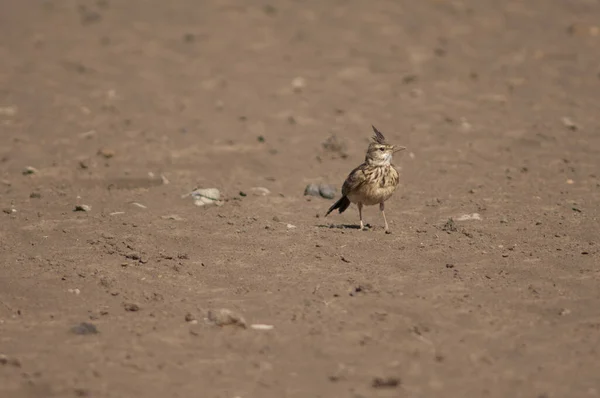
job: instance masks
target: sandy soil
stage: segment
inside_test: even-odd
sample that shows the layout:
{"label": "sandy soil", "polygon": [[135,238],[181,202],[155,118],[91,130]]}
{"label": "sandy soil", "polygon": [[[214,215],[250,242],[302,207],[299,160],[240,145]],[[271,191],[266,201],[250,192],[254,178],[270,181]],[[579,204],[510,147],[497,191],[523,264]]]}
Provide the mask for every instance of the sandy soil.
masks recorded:
{"label": "sandy soil", "polygon": [[[461,1],[271,1],[48,0],[36,2],[0,0],[0,397],[531,397],[591,397],[600,396],[600,240],[600,4],[597,0]],[[348,172],[362,161],[372,123],[387,134],[389,142],[409,147],[395,162],[402,167],[401,186],[385,208],[393,233],[385,236],[377,207],[366,208],[365,217],[373,229],[359,232],[357,208],[322,218],[332,200],[303,196],[306,184],[325,182],[340,187]],[[186,194],[198,187],[220,189],[223,206],[197,207]],[[227,308],[247,324],[217,326],[206,318]],[[322,146],[333,135],[344,147],[337,151]],[[272,330],[252,329],[251,324],[272,325]],[[90,211],[74,211],[76,205],[90,205]],[[266,187],[271,193],[261,196],[255,187]]]}

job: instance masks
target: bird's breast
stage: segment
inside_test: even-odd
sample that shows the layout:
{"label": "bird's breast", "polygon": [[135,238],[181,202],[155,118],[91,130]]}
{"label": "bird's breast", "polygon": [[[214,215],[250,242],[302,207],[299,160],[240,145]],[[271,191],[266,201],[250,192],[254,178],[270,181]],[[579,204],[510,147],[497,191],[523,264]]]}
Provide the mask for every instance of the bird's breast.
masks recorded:
{"label": "bird's breast", "polygon": [[384,167],[375,167],[365,170],[365,183],[361,185],[359,189],[349,194],[348,197],[351,201],[355,203],[359,202],[365,205],[374,205],[384,202],[392,196],[398,185],[399,181],[399,175],[393,166],[386,166]]}

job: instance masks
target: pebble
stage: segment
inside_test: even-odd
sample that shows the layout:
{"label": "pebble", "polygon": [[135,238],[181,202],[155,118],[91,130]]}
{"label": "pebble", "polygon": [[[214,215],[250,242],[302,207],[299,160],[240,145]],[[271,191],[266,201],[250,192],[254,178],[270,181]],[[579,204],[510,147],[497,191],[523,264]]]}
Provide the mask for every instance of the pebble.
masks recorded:
{"label": "pebble", "polygon": [[480,220],[482,219],[480,215],[477,213],[474,213],[470,214],[466,214],[462,215],[455,219],[458,221],[478,220]]}
{"label": "pebble", "polygon": [[304,195],[307,196],[320,196],[320,192],[319,187],[317,184],[311,183],[312,184],[308,184],[305,188]]}
{"label": "pebble", "polygon": [[563,308],[559,310],[559,315],[562,316],[569,315],[571,312],[571,310],[566,308]]}
{"label": "pebble", "polygon": [[293,229],[297,228],[295,225],[287,223],[289,224],[286,225],[288,229]]}
{"label": "pebble", "polygon": [[95,325],[91,323],[83,322],[71,328],[71,332],[78,335],[85,335],[96,334],[99,332],[98,331]]}
{"label": "pebble", "polygon": [[35,168],[31,166],[27,166],[23,171],[23,175],[30,175],[38,173],[38,170]]}
{"label": "pebble", "polygon": [[301,92],[306,86],[306,80],[302,77],[297,77],[293,79],[291,83],[292,87],[295,92]]}
{"label": "pebble", "polygon": [[189,194],[193,198],[195,206],[216,205],[221,205],[222,203],[220,200],[220,191],[215,188],[207,188],[205,189],[197,189]]}
{"label": "pebble", "polygon": [[169,215],[161,216],[162,219],[169,220],[180,221],[184,221],[185,219],[178,215],[172,214],[174,215]]}
{"label": "pebble", "polygon": [[109,159],[115,156],[115,151],[110,149],[101,149],[98,151],[98,155],[104,157],[104,158]]}
{"label": "pebble", "polygon": [[4,354],[0,354],[0,365],[9,365],[17,367],[21,367],[21,362],[16,358],[11,358]]}
{"label": "pebble", "polygon": [[389,377],[385,378],[377,377],[373,379],[372,384],[371,384],[373,388],[394,388],[399,386],[400,384],[400,379],[395,377]]}
{"label": "pebble", "polygon": [[574,131],[578,130],[579,126],[568,117],[563,117],[561,120],[564,126],[569,129],[573,131]]}
{"label": "pebble", "polygon": [[218,310],[209,310],[207,316],[208,321],[220,327],[230,325],[236,326],[242,328],[247,328],[247,324],[244,318],[239,314],[227,309],[220,309]]}
{"label": "pebble", "polygon": [[271,192],[270,190],[264,187],[253,187],[252,189],[251,187],[251,191],[254,195],[261,196],[265,196],[270,194]]}
{"label": "pebble", "polygon": [[322,197],[327,199],[331,199],[335,198],[336,194],[336,189],[334,185],[321,183],[320,184],[311,183],[305,187],[304,196],[311,196]]}
{"label": "pebble", "polygon": [[191,322],[196,320],[194,316],[194,315],[190,314],[192,313],[187,313],[185,316],[185,321],[187,322]]}
{"label": "pebble", "polygon": [[81,211],[83,212],[87,212],[91,211],[91,206],[83,204],[79,204],[81,205],[76,205],[73,211],[77,212]]}
{"label": "pebble", "polygon": [[80,289],[76,288],[77,289],[68,289],[68,292],[71,293],[76,294],[74,295],[79,295],[81,293]]}
{"label": "pebble", "polygon": [[331,199],[335,198],[336,194],[336,189],[333,185],[327,184],[320,184],[319,186],[319,190],[320,196],[327,199]]}
{"label": "pebble", "polygon": [[136,312],[140,310],[140,308],[138,304],[132,303],[123,303],[124,309],[129,312]]}
{"label": "pebble", "polygon": [[259,330],[270,330],[274,329],[274,327],[273,325],[261,324],[253,324],[250,326],[252,329]]}

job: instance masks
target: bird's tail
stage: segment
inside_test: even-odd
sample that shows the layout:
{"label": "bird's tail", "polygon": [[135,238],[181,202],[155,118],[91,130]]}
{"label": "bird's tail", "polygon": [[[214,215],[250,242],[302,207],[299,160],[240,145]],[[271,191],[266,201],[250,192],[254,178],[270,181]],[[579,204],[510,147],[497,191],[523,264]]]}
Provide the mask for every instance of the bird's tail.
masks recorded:
{"label": "bird's tail", "polygon": [[331,206],[325,215],[325,217],[330,214],[333,210],[338,209],[339,209],[339,213],[343,213],[349,206],[351,202],[350,201],[347,197],[348,196],[344,196],[341,198]]}

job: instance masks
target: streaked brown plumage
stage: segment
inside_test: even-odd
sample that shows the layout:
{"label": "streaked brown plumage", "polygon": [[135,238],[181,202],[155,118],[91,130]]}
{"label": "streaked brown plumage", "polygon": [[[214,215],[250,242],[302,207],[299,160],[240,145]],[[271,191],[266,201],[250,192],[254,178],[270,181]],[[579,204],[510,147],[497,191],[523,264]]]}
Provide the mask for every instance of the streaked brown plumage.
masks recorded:
{"label": "streaked brown plumage", "polygon": [[379,204],[385,225],[385,232],[390,233],[384,210],[384,202],[390,198],[399,184],[399,173],[391,162],[393,153],[406,149],[404,147],[387,144],[385,138],[382,133],[372,126],[375,133],[369,146],[363,163],[350,172],[342,187],[342,198],[330,207],[325,216],[337,208],[341,214],[349,207],[350,203],[356,203],[359,211],[360,228],[364,230],[364,224],[362,218],[362,207]]}

